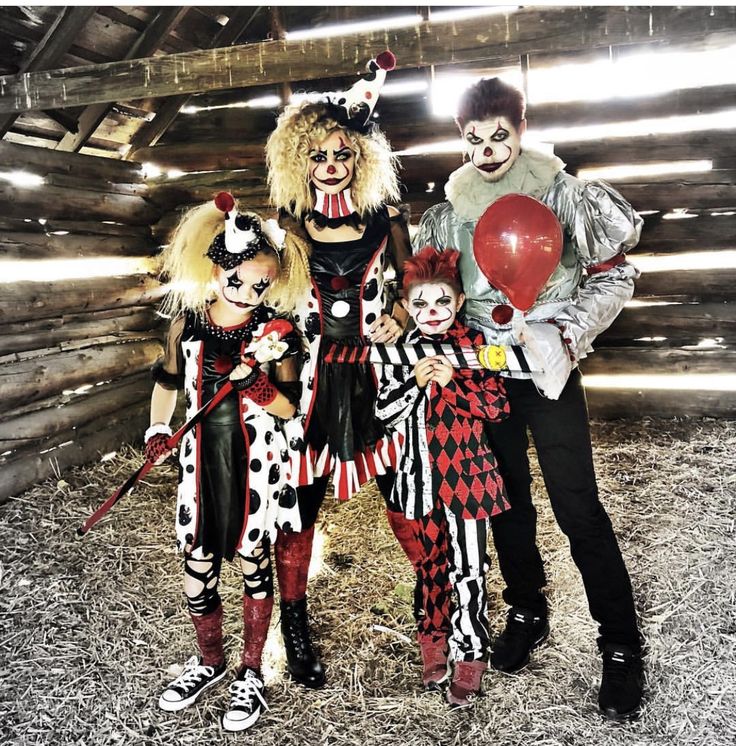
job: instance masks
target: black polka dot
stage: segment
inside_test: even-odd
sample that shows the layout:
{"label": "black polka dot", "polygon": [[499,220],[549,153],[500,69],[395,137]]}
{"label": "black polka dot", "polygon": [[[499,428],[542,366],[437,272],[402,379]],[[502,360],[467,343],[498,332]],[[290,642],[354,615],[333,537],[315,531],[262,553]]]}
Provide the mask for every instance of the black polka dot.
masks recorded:
{"label": "black polka dot", "polygon": [[266,444],[270,444],[273,440],[273,432],[271,431],[266,431],[265,436],[265,440]]}
{"label": "black polka dot", "polygon": [[279,503],[280,507],[287,509],[293,508],[296,504],[297,500],[297,494],[295,489],[290,485],[285,485],[281,492]]}
{"label": "black polka dot", "polygon": [[374,278],[367,282],[364,287],[363,294],[363,300],[367,301],[371,301],[375,299],[378,294],[378,281]]}
{"label": "black polka dot", "polygon": [[255,490],[251,489],[250,494],[249,513],[252,514],[256,513],[259,509],[261,505],[261,499],[259,494]]}
{"label": "black polka dot", "polygon": [[289,454],[287,450],[283,450],[280,452],[281,460],[284,464],[285,463],[289,461]]}
{"label": "black polka dot", "polygon": [[287,533],[293,533],[293,528],[290,522],[285,522],[281,527],[282,532]]}
{"label": "black polka dot", "polygon": [[192,474],[195,470],[195,467],[191,464],[190,464],[186,466],[186,471],[188,474]]}
{"label": "black polka dot", "polygon": [[261,470],[262,466],[261,461],[258,459],[253,459],[250,463],[250,468],[252,471],[257,472]]}
{"label": "black polka dot", "polygon": [[257,433],[255,428],[251,423],[246,423],[245,427],[249,444],[253,444],[257,439]]}
{"label": "black polka dot", "polygon": [[250,541],[255,542],[258,538],[260,534],[261,533],[259,529],[253,529],[248,533],[248,537]]}
{"label": "black polka dot", "polygon": [[275,484],[279,481],[280,475],[280,468],[279,464],[273,464],[269,471],[269,475],[268,480],[269,484]]}
{"label": "black polka dot", "polygon": [[368,324],[372,324],[376,319],[376,314],[371,312],[367,314],[365,318],[365,322]]}

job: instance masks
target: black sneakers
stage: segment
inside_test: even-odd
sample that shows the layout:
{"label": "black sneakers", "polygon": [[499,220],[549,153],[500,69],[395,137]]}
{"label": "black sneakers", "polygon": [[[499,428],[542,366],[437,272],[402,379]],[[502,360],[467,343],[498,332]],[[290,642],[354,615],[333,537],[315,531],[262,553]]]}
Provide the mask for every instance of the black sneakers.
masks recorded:
{"label": "black sneakers", "polygon": [[513,607],[508,611],[506,627],[502,634],[495,640],[492,651],[490,661],[492,668],[505,673],[514,673],[523,668],[529,661],[531,651],[541,644],[549,634],[549,626],[546,616],[541,616],[520,607]]}
{"label": "black sneakers", "polygon": [[183,673],[169,684],[158,700],[158,706],[163,710],[169,712],[179,711],[194,703],[204,691],[222,679],[226,671],[226,664],[224,660],[218,667],[202,665],[199,657],[193,656],[185,663]]}
{"label": "black sneakers", "polygon": [[603,668],[602,680],[599,695],[599,707],[603,715],[610,720],[619,721],[625,721],[632,720],[638,717],[642,694],[643,679],[641,655],[625,645],[617,645],[608,643],[602,648]]}
{"label": "black sneakers", "polygon": [[245,730],[252,726],[259,718],[263,710],[269,710],[264,695],[264,683],[259,672],[246,666],[242,668],[229,688],[231,698],[228,710],[222,715],[222,725],[224,730],[231,732],[236,732]]}

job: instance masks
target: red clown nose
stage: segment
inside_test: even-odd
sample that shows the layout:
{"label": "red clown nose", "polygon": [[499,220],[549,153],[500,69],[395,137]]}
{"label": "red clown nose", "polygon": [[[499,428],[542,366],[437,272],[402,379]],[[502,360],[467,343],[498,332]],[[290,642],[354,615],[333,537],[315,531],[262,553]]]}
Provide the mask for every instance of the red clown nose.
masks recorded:
{"label": "red clown nose", "polygon": [[531,197],[520,194],[509,194],[498,199],[489,206],[476,225],[473,241],[474,256],[482,272],[492,285],[501,290],[517,310],[525,311],[531,308],[560,261],[563,243],[562,229],[556,216],[546,205]]}

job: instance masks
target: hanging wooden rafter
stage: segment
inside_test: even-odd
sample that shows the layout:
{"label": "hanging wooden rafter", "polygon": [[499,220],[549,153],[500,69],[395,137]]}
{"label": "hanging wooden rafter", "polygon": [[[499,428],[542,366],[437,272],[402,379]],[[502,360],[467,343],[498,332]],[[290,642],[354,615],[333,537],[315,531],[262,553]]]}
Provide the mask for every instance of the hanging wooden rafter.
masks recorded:
{"label": "hanging wooden rafter", "polygon": [[[146,29],[131,47],[125,58],[127,60],[152,55],[163,43],[188,11],[189,7],[168,7],[160,10],[154,17]],[[106,117],[112,105],[107,102],[88,105],[79,117],[77,131],[67,133],[57,145],[56,149],[69,152],[78,152]]]}
{"label": "hanging wooden rafter", "polygon": [[442,63],[464,63],[483,60],[499,64],[518,60],[518,54],[552,52],[680,38],[732,30],[736,22],[736,7],[610,7],[523,9],[517,12],[443,23],[423,23],[413,27],[348,35],[338,38],[291,41],[271,41],[50,71],[0,77],[0,113],[23,111],[220,90],[257,85],[274,84],[298,78],[303,80],[354,74],[357,60],[366,59],[387,46],[401,51],[398,68],[424,67]]}

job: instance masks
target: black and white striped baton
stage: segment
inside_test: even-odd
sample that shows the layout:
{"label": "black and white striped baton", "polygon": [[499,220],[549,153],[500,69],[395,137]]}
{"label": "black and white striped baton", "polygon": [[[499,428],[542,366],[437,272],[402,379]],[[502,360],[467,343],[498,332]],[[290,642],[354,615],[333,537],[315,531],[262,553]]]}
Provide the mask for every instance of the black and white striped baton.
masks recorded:
{"label": "black and white striped baton", "polygon": [[523,347],[516,345],[507,346],[485,345],[477,348],[460,346],[444,342],[425,341],[413,343],[353,345],[333,343],[325,350],[324,359],[326,363],[363,363],[367,362],[392,365],[414,366],[421,358],[438,355],[445,356],[454,368],[462,368],[529,373],[538,369],[526,355]]}

